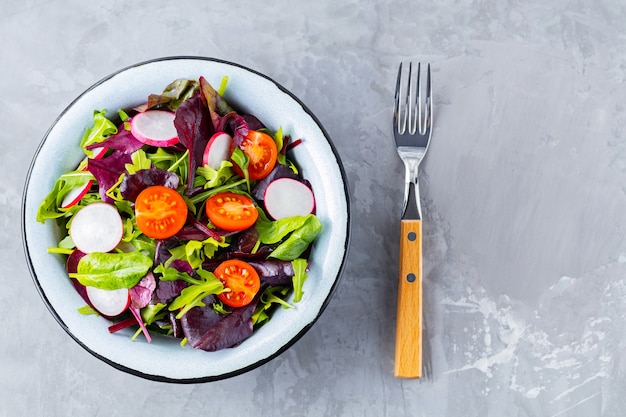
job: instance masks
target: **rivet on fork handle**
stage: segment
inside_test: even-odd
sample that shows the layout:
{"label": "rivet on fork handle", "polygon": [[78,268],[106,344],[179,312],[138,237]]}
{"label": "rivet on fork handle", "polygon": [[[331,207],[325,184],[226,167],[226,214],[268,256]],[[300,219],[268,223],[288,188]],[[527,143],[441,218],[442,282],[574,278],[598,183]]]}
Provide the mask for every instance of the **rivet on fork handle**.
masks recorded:
{"label": "rivet on fork handle", "polygon": [[403,378],[420,378],[422,374],[422,305],[421,301],[422,283],[422,258],[421,254],[422,236],[422,224],[421,220],[402,219],[401,224],[400,263],[398,284],[399,288],[396,330],[395,376]]}

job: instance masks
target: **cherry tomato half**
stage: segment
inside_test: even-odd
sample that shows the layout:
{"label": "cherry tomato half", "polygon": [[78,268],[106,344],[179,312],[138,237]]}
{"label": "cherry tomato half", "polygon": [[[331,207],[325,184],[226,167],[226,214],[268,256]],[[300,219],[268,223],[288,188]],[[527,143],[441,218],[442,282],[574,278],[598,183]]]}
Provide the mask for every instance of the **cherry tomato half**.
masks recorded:
{"label": "cherry tomato half", "polygon": [[258,213],[255,207],[253,200],[244,195],[228,192],[222,192],[208,198],[206,202],[206,213],[212,223],[218,228],[229,231],[235,231],[244,230],[252,226],[256,221],[258,217]]}
{"label": "cherry tomato half", "polygon": [[241,307],[250,303],[259,290],[260,286],[260,279],[258,274],[254,268],[249,264],[243,261],[235,259],[231,259],[223,262],[214,270],[214,274],[229,291],[218,294],[217,296],[223,303],[233,307]]}
{"label": "cherry tomato half", "polygon": [[[250,180],[259,180],[266,177],[273,169],[277,161],[278,151],[276,144],[273,138],[265,133],[253,130],[249,130],[248,134],[244,139],[240,147],[243,152],[249,159],[248,172]],[[234,163],[234,169],[241,177],[243,174],[238,166]]]}
{"label": "cherry tomato half", "polygon": [[181,195],[171,188],[163,186],[150,186],[143,190],[138,196],[135,202],[135,213],[137,226],[143,234],[152,238],[159,239],[164,239],[173,236],[184,226],[187,217],[188,209],[184,200]]}

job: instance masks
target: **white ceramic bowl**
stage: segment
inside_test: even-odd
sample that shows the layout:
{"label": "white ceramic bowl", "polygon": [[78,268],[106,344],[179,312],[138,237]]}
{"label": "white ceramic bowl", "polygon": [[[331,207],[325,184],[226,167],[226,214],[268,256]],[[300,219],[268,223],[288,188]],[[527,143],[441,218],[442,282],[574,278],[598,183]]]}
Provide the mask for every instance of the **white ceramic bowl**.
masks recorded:
{"label": "white ceramic bowl", "polygon": [[[340,159],[330,139],[318,120],[304,104],[287,90],[266,76],[240,65],[215,59],[194,57],[167,57],[137,64],[114,73],[88,88],[63,111],[45,135],[33,159],[23,192],[22,231],[26,256],[36,286],[50,311],[64,330],[90,353],[116,368],[148,379],[182,383],[218,380],[250,370],[268,361],[288,348],[311,327],[329,302],[342,270],[347,254],[350,224],[348,188]],[[293,149],[293,158],[311,183],[316,196],[317,212],[324,229],[314,244],[311,255],[311,271],[304,287],[305,294],[295,309],[277,309],[270,322],[260,328],[248,339],[236,347],[215,352],[210,352],[180,347],[178,340],[161,336],[154,337],[151,344],[140,337],[134,342],[130,340],[131,330],[111,334],[106,330],[110,323],[105,318],[81,315],[76,310],[85,304],[72,286],[65,271],[64,258],[47,253],[47,248],[57,245],[60,232],[50,220],[44,225],[35,221],[37,209],[60,175],[74,168],[83,156],[78,144],[85,129],[91,124],[94,110],[106,109],[112,112],[144,103],[149,93],[160,93],[166,85],[178,78],[196,78],[203,76],[212,84],[218,86],[223,75],[229,77],[226,99],[240,109],[255,115],[273,131],[280,127],[295,138],[303,138],[303,143]]]}

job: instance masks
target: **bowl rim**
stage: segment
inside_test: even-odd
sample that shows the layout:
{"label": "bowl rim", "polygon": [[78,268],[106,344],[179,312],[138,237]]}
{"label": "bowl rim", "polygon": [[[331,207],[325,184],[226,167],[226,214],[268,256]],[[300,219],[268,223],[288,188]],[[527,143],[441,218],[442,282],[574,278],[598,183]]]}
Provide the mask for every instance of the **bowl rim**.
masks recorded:
{"label": "bowl rim", "polygon": [[[36,288],[49,311],[61,327],[75,342],[92,355],[113,367],[121,371],[146,379],[160,382],[188,384],[193,383],[201,383],[222,380],[248,372],[270,361],[283,353],[297,342],[315,324],[330,302],[342,277],[349,253],[352,227],[349,186],[345,170],[338,152],[330,136],[317,117],[297,96],[269,76],[241,64],[222,59],[212,57],[188,55],[174,55],[145,60],[124,67],[113,72],[98,80],[83,91],[68,104],[53,121],[41,139],[34,153],[28,168],[22,192],[20,221],[23,250],[30,273]],[[149,374],[121,364],[91,349],[70,330],[49,300],[40,282],[31,258],[26,230],[27,219],[26,204],[28,191],[32,176],[32,172],[42,148],[51,132],[68,111],[88,93],[119,74],[131,69],[164,61],[175,61],[182,60],[207,61],[237,67],[254,75],[265,79],[301,106],[303,110],[313,121],[322,133],[336,159],[337,167],[341,175],[346,207],[346,221],[345,240],[343,244],[343,254],[336,276],[317,313],[310,322],[306,323],[299,332],[273,353],[251,364],[222,374],[188,378],[174,378],[166,376]]]}

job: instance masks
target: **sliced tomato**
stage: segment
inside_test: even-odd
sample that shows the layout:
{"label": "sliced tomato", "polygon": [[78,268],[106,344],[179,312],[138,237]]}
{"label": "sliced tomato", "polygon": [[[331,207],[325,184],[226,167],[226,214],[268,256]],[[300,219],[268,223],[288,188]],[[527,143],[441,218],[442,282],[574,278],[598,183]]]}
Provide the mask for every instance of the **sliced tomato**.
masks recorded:
{"label": "sliced tomato", "polygon": [[217,295],[222,302],[232,307],[241,307],[250,303],[260,289],[260,279],[256,270],[249,263],[236,259],[232,259],[223,262],[214,270],[214,274],[229,291],[224,292]]}
{"label": "sliced tomato", "polygon": [[212,223],[218,228],[229,231],[235,231],[244,230],[252,226],[256,221],[258,217],[258,213],[255,207],[253,200],[247,196],[230,192],[222,192],[208,198],[206,202],[206,213]]}
{"label": "sliced tomato", "polygon": [[163,186],[150,186],[142,191],[138,196],[135,202],[135,212],[137,227],[147,236],[157,239],[164,239],[175,235],[184,225],[186,221],[188,210],[185,202],[181,195],[171,188]]}
{"label": "sliced tomato", "polygon": [[[272,137],[265,133],[253,130],[249,130],[240,147],[244,154],[248,156],[249,160],[248,171],[249,179],[254,180],[259,180],[265,178],[273,169],[277,161],[278,151],[275,141]],[[234,163],[234,170],[241,176],[243,176],[241,169]]]}

